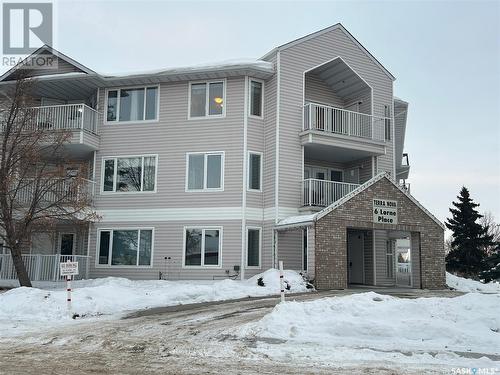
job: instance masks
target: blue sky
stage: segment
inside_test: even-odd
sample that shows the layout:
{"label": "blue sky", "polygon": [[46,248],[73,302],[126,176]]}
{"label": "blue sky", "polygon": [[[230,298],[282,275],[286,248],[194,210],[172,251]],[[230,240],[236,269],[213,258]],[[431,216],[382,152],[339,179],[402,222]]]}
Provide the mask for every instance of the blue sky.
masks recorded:
{"label": "blue sky", "polygon": [[411,168],[410,177],[412,193],[442,221],[448,216],[448,208],[463,184],[469,188],[474,199],[481,204],[480,209],[490,211],[500,220],[500,2],[496,1],[425,1],[235,2],[211,2],[81,1],[59,1],[57,7],[57,29],[56,48],[94,70],[107,73],[114,73],[185,65],[239,58],[260,57],[273,47],[336,23],[341,22],[396,78],[395,95],[410,102],[405,149],[410,155]]}

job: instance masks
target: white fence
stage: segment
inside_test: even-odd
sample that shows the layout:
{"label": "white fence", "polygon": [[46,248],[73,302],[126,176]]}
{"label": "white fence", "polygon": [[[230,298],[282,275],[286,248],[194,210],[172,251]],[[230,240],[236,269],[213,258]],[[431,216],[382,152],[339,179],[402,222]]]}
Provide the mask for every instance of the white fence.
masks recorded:
{"label": "white fence", "polygon": [[303,198],[303,206],[327,206],[340,199],[361,185],[357,184],[342,182],[330,181],[315,179],[305,179],[302,184]]}
{"label": "white fence", "polygon": [[[23,260],[28,272],[31,281],[58,281],[62,280],[59,268],[59,263],[68,261],[79,262],[79,275],[72,277],[76,280],[84,279],[88,277],[89,256],[79,255],[63,255],[57,254],[51,255],[34,254],[30,255],[22,255]],[[10,254],[0,254],[0,280],[13,280],[17,279],[17,274]]]}
{"label": "white fence", "polygon": [[41,185],[41,189],[36,187],[37,180],[26,179],[22,182],[25,183],[17,192],[17,201],[23,203],[31,203],[35,191],[41,192],[38,194],[44,202],[48,202],[53,203],[57,201],[69,202],[88,201],[92,198],[95,192],[95,182],[87,179],[82,179],[78,177],[73,178],[61,178],[44,181],[38,181]]}
{"label": "white fence", "polygon": [[390,118],[380,117],[370,115],[318,104],[309,103],[304,106],[304,113],[303,130],[315,130],[356,137],[381,141],[385,140],[386,127],[390,128]]}
{"label": "white fence", "polygon": [[36,107],[32,107],[28,110],[33,111],[30,115],[35,126],[39,129],[68,130],[85,130],[92,133],[97,134],[97,111],[84,104],[68,104],[66,105],[44,106]]}

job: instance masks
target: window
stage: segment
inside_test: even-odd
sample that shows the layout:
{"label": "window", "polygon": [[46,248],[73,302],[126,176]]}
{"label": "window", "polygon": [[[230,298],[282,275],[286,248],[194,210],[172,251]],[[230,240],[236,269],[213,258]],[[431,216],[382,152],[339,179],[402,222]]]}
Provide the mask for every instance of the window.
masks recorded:
{"label": "window", "polygon": [[151,192],[155,191],[156,183],[156,156],[132,156],[128,157],[105,158],[103,161],[103,177],[102,186],[103,192]]}
{"label": "window", "polygon": [[185,228],[184,260],[184,266],[209,266],[216,267],[220,266],[221,233],[223,229],[219,228]]}
{"label": "window", "polygon": [[98,264],[110,266],[151,266],[152,259],[153,233],[153,229],[117,229],[107,230],[104,229],[99,231],[98,242]]}
{"label": "window", "polygon": [[125,89],[109,90],[107,94],[107,122],[125,122],[148,121],[157,120],[158,98],[158,87],[141,87],[139,88],[129,88]]}
{"label": "window", "polygon": [[225,92],[224,81],[219,81],[215,82],[191,83],[190,86],[189,100],[190,104],[189,113],[191,118],[195,118],[217,116],[222,116],[226,113],[224,112]]}
{"label": "window", "polygon": [[224,152],[214,152],[212,153],[193,153],[187,154],[187,176],[186,191],[200,191],[223,190],[223,164]]}
{"label": "window", "polygon": [[262,163],[262,156],[260,153],[250,152],[249,154],[248,169],[249,167],[248,174],[248,190],[256,190],[261,191]]}
{"label": "window", "polygon": [[261,228],[247,228],[247,267],[260,267],[260,263],[261,233]]}
{"label": "window", "polygon": [[385,140],[391,140],[391,111],[389,106],[384,106],[385,118],[384,122],[385,136]]}
{"label": "window", "polygon": [[250,116],[262,117],[263,107],[263,83],[260,81],[250,80]]}

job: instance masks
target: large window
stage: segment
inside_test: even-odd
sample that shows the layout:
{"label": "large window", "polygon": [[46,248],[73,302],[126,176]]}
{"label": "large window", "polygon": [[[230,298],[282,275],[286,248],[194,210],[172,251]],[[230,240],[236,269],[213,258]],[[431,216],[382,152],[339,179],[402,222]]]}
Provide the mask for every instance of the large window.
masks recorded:
{"label": "large window", "polygon": [[111,90],[107,91],[107,122],[124,122],[147,121],[157,120],[158,100],[158,86],[153,87],[147,87],[131,88]]}
{"label": "large window", "polygon": [[221,251],[221,235],[222,229],[218,227],[216,228],[211,227],[207,228],[185,228],[184,261],[185,266],[200,266],[216,267],[220,266],[221,262],[220,249]]}
{"label": "large window", "polygon": [[251,116],[262,117],[263,109],[263,83],[260,81],[250,80],[250,104],[249,108]]}
{"label": "large window", "polygon": [[128,157],[103,158],[103,171],[102,192],[150,192],[155,191],[156,186],[156,156],[132,156]]}
{"label": "large window", "polygon": [[261,247],[261,228],[257,228],[249,227],[247,230],[247,267],[260,267]]}
{"label": "large window", "polygon": [[187,153],[187,174],[186,191],[200,191],[223,190],[224,158],[224,152],[212,152],[210,153]]}
{"label": "large window", "polygon": [[262,154],[254,152],[249,152],[248,167],[248,190],[254,190],[261,191],[262,167]]}
{"label": "large window", "polygon": [[98,232],[98,264],[110,266],[152,266],[153,233],[153,229],[103,229]]}
{"label": "large window", "polygon": [[191,83],[189,87],[190,91],[189,96],[190,107],[189,110],[190,118],[195,118],[217,116],[223,116],[225,113],[224,107],[225,103],[225,94],[224,81],[216,81],[218,82],[213,82]]}

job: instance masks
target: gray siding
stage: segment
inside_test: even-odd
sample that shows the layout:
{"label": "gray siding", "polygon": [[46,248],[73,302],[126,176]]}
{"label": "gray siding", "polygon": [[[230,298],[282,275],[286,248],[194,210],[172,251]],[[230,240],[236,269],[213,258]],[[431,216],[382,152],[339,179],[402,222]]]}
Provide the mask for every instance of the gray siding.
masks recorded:
{"label": "gray siding", "polygon": [[368,285],[373,285],[374,281],[373,274],[374,276],[373,267],[373,231],[366,231],[364,235],[364,273],[365,279],[364,283]]}
{"label": "gray siding", "polygon": [[[339,28],[304,41],[281,51],[281,87],[282,97],[280,105],[280,169],[279,194],[280,206],[289,207],[297,207],[300,201],[300,185],[297,171],[301,169],[301,149],[298,134],[302,126],[302,106],[303,102],[302,79],[304,71],[336,57],[341,56],[356,72],[362,76],[373,89],[374,106],[374,115],[384,116],[384,105],[392,105],[392,80],[355,44]],[[392,144],[388,144],[387,155],[379,157],[379,170],[393,171],[392,161],[393,149]]]}
{"label": "gray siding", "polygon": [[383,230],[375,230],[374,233],[375,246],[376,268],[376,286],[390,286],[395,285],[395,271],[393,278],[388,278],[387,275],[386,249],[386,242],[388,239],[387,232]]}
{"label": "gray siding", "polygon": [[341,98],[334,93],[329,86],[324,83],[317,75],[311,74],[306,74],[305,79],[305,102],[310,102],[332,106],[339,108],[342,108],[345,104],[342,98]]}
{"label": "gray siding", "polygon": [[416,288],[420,288],[421,284],[420,265],[420,234],[417,232],[411,232],[411,244],[410,242],[411,249],[411,261],[412,283],[412,287]]}
{"label": "gray siding", "polygon": [[308,255],[307,274],[309,278],[311,280],[315,278],[315,266],[316,268],[315,261],[315,231],[313,227],[309,227],[308,230]]}
{"label": "gray siding", "polygon": [[278,260],[283,261],[285,270],[286,269],[301,271],[302,269],[302,229],[298,230],[279,232],[278,239]]}

